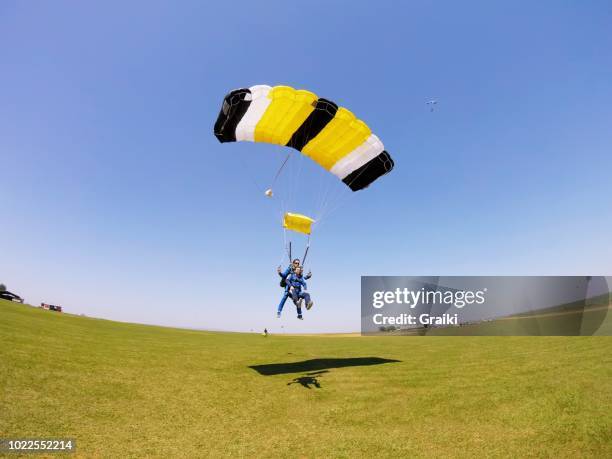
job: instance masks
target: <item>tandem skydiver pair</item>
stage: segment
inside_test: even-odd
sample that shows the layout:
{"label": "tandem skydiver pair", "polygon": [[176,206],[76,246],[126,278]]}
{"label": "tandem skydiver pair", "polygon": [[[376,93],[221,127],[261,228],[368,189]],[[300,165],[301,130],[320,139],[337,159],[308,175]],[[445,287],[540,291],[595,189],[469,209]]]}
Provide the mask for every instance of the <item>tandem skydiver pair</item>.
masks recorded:
{"label": "tandem skydiver pair", "polygon": [[297,311],[297,318],[303,320],[301,305],[304,301],[307,310],[310,310],[313,305],[310,295],[306,290],[307,288],[306,280],[312,277],[312,273],[310,272],[304,276],[302,267],[299,259],[294,259],[291,264],[285,271],[281,271],[281,267],[276,268],[278,273],[281,278],[280,284],[285,290],[277,309],[277,317],[280,318],[284,305],[288,297],[291,296],[292,300],[296,307]]}

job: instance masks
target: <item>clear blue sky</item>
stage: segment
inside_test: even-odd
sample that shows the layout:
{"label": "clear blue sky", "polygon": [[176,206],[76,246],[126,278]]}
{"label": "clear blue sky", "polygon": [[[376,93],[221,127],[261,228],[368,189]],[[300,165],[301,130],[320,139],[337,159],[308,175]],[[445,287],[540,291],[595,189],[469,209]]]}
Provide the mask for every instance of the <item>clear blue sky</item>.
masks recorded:
{"label": "clear blue sky", "polygon": [[[8,2],[0,3],[0,204],[4,215],[0,231],[0,280],[30,301],[63,304],[68,311],[106,318],[157,324],[238,330],[286,327],[287,331],[346,331],[359,329],[360,275],[612,274],[612,3],[604,1],[480,2],[341,2],[153,2]],[[315,275],[309,285],[317,304],[300,324],[290,310],[280,323],[273,316],[281,291],[274,271],[283,253],[277,218],[250,178],[254,164],[271,173],[273,152],[250,144],[220,145],[211,133],[223,95],[230,89],[264,83],[304,87],[348,107],[367,121],[396,159],[395,171],[333,213],[314,238],[309,264]],[[439,99],[435,113],[429,113],[426,100]]]}

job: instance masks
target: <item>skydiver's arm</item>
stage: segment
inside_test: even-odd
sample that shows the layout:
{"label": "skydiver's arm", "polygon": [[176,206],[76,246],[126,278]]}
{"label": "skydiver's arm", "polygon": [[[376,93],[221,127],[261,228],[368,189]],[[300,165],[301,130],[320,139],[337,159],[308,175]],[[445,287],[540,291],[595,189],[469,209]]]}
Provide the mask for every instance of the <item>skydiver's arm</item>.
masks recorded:
{"label": "skydiver's arm", "polygon": [[304,276],[304,279],[307,280],[311,278],[312,277],[312,273],[310,271],[308,274]]}

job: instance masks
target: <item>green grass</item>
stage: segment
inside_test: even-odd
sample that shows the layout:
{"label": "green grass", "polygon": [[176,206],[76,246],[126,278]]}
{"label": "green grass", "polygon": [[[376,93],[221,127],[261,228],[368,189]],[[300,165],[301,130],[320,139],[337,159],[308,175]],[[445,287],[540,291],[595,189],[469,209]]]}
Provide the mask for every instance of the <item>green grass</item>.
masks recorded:
{"label": "green grass", "polygon": [[[443,457],[612,457],[612,337],[385,337],[263,336],[251,334],[201,332],[121,323],[60,314],[0,301],[0,436],[69,436],[77,439],[78,455],[90,457],[185,456],[345,457],[376,456]],[[364,357],[401,361],[380,364]],[[250,366],[280,364],[263,368],[264,376]]]}

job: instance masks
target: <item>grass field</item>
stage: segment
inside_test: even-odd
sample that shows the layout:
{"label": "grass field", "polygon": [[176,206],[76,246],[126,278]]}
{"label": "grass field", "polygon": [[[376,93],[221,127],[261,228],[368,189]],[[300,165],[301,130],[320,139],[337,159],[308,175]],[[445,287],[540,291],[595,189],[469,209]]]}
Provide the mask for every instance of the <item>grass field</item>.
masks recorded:
{"label": "grass field", "polygon": [[75,437],[78,455],[90,457],[183,456],[347,457],[378,456],[441,457],[612,457],[612,337],[370,337],[287,336],[202,332],[113,322],[50,312],[0,300],[0,437],[22,436]]}

